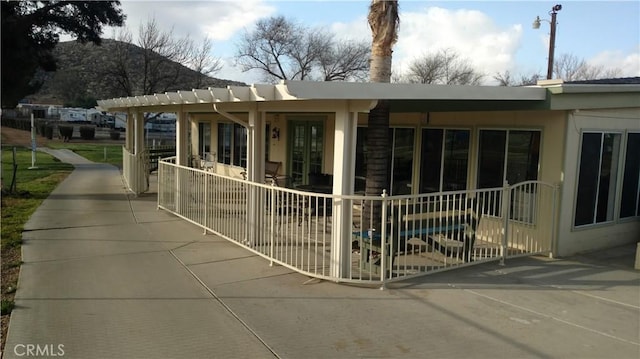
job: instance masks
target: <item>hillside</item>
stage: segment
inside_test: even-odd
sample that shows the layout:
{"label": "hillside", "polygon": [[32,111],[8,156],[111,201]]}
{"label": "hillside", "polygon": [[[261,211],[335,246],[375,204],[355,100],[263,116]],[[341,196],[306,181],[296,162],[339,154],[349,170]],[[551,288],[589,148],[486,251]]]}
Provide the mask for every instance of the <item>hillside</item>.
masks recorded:
{"label": "hillside", "polygon": [[[117,74],[123,69],[127,69],[129,92],[135,95],[145,94],[141,85],[143,76],[144,50],[138,46],[109,39],[103,39],[102,46],[97,46],[91,43],[83,44],[76,41],[64,42],[59,43],[54,51],[57,62],[57,71],[39,74],[45,80],[42,88],[35,94],[28,97],[31,102],[38,103],[49,103],[78,106],[100,99],[127,96],[126,86]],[[171,74],[165,78],[156,79],[158,92],[191,89],[198,84],[198,73],[175,62],[161,64],[164,68],[163,75]],[[200,78],[200,88],[215,87],[224,87],[228,85],[246,85],[240,82],[209,77]],[[118,58],[116,54],[125,52],[126,56]],[[118,60],[122,60],[118,66]]]}

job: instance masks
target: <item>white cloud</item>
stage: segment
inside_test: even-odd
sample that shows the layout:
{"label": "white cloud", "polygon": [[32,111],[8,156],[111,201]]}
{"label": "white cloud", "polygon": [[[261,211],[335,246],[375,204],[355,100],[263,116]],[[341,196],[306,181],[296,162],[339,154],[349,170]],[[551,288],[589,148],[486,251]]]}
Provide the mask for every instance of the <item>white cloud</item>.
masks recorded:
{"label": "white cloud", "polygon": [[212,75],[213,77],[223,79],[247,83],[248,85],[258,83],[264,83],[264,81],[261,81],[261,74],[254,70],[244,72],[238,67],[234,63],[235,61],[231,58],[222,58],[221,60],[223,65],[222,69],[218,72]]}
{"label": "white cloud", "polygon": [[[487,75],[484,81],[491,81],[491,77],[496,73],[515,69],[515,54],[520,45],[523,31],[522,26],[518,24],[505,29],[499,28],[492,19],[480,11],[470,10],[451,10],[435,7],[430,7],[420,11],[408,12],[402,12],[398,41],[394,48],[393,60],[395,73],[402,73],[411,61],[426,54],[433,53],[446,49],[452,49],[465,58],[479,71]],[[349,23],[333,23],[331,29],[340,37],[370,40],[371,36],[366,17],[362,16]]]}
{"label": "white cloud", "polygon": [[367,21],[366,16],[360,16],[347,23],[341,22],[337,22],[330,25],[330,31],[335,34],[338,39],[352,40],[361,41],[371,41],[371,35],[369,27]]}
{"label": "white cloud", "polygon": [[594,66],[600,66],[605,69],[620,69],[621,73],[619,75],[622,77],[633,77],[640,76],[640,45],[634,52],[628,53],[619,50],[613,51],[604,51],[587,60],[587,64]]}
{"label": "white cloud", "polygon": [[480,11],[470,10],[451,10],[435,7],[431,7],[422,12],[403,13],[398,42],[395,47],[394,56],[394,62],[399,69],[405,69],[410,61],[423,55],[437,52],[444,49],[452,49],[465,58],[479,71],[487,75],[485,81],[489,79],[496,73],[515,68],[515,54],[519,47],[522,35],[522,25],[514,25],[506,29],[498,28],[492,19]]}
{"label": "white cloud", "polygon": [[264,0],[243,0],[242,2],[236,1],[122,1],[123,11],[127,14],[126,25],[135,35],[139,26],[150,18],[155,18],[161,29],[167,31],[173,28],[175,34],[181,36],[188,35],[198,37],[207,36],[214,40],[222,41],[227,40],[244,27],[252,24],[261,17],[269,16],[275,12],[275,8],[266,4]]}

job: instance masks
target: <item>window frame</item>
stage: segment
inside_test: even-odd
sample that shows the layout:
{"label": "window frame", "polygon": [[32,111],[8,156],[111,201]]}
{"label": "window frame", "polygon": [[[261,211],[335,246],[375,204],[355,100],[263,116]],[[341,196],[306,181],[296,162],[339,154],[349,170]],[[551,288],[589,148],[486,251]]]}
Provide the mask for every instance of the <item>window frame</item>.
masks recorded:
{"label": "window frame", "polygon": [[[544,135],[544,130],[541,128],[536,128],[526,127],[522,128],[514,127],[481,127],[476,130],[475,145],[476,152],[474,161],[475,163],[475,189],[494,189],[503,188],[507,182],[509,158],[509,135],[511,131],[522,132],[535,132],[539,133],[538,153],[538,160],[536,172],[536,179],[530,180],[527,179],[523,182],[530,181],[538,181],[540,177],[540,170],[542,166]],[[481,144],[482,146],[481,135],[482,131],[501,131],[505,133],[503,152],[502,177],[500,186],[480,187],[480,178]],[[537,219],[534,214],[530,219],[526,220],[515,218],[510,216],[509,220],[515,222],[528,225],[536,225]],[[497,209],[497,217],[502,216],[503,206],[501,197],[498,198],[496,211]],[[512,196],[510,206],[514,206],[514,198]],[[519,183],[508,183],[509,186],[513,186]],[[498,191],[498,196],[502,196],[502,192]],[[510,212],[513,216],[516,213],[510,210]]]}
{"label": "window frame", "polygon": [[[417,182],[418,189],[418,193],[436,193],[443,192],[444,184],[444,178],[446,142],[447,131],[464,131],[468,132],[467,161],[466,173],[465,188],[459,190],[467,190],[470,186],[470,178],[472,162],[472,151],[473,141],[474,141],[472,128],[464,127],[420,127],[420,136],[418,143],[420,153],[420,157],[418,165],[418,184]],[[422,192],[422,172],[423,170],[422,165],[423,161],[422,157],[425,152],[423,146],[422,148],[425,132],[430,130],[438,130],[442,131],[442,141],[440,151],[439,185],[438,187],[438,191],[434,192]]]}
{"label": "window frame", "polygon": [[[418,133],[421,129],[414,126],[399,125],[397,126],[389,126],[389,137],[390,135],[388,166],[389,166],[388,187],[387,191],[389,195],[397,195],[393,193],[393,186],[394,180],[393,176],[395,163],[395,149],[396,129],[408,129],[413,131],[412,146],[413,159],[411,164],[410,189],[408,194],[414,194],[416,181],[415,171],[416,163],[416,151],[418,140]],[[354,167],[354,172],[356,181],[366,181],[366,164],[367,160],[366,151],[362,151],[363,155],[362,159],[364,163],[358,165],[358,157],[357,153],[358,149],[358,136],[356,133],[356,157]],[[361,125],[357,127],[357,131],[361,130],[368,131],[368,125]],[[362,132],[363,145],[366,147],[367,134]],[[358,173],[359,165],[362,165],[363,174]],[[354,182],[354,190],[358,190],[358,185]]]}
{"label": "window frame", "polygon": [[[628,131],[617,129],[582,129],[579,134],[578,149],[577,154],[574,186],[573,195],[573,200],[571,226],[572,230],[581,230],[604,226],[614,225],[620,222],[620,208],[622,188],[622,180],[624,164],[623,159],[626,158],[627,140],[626,135]],[[585,133],[595,133],[601,135],[600,154],[600,160],[598,166],[598,176],[601,176],[602,156],[602,148],[603,144],[602,137],[606,134],[612,134],[619,135],[620,137],[616,168],[617,172],[615,181],[613,183],[614,187],[613,214],[611,219],[599,222],[593,220],[591,223],[576,225],[576,215],[578,200],[578,195],[582,154],[582,149]],[[594,218],[597,216],[597,209],[594,213]],[[597,197],[594,205],[597,206]]]}
{"label": "window frame", "polygon": [[[637,221],[640,220],[640,199],[636,206],[636,211],[635,215],[623,217],[621,216],[622,208],[622,197],[624,189],[624,185],[627,163],[627,157],[629,144],[629,140],[632,134],[640,136],[640,131],[630,130],[632,131],[624,131],[621,146],[621,163],[619,184],[620,186],[618,196],[618,200],[616,203],[616,209],[617,221],[624,223],[625,222]],[[638,175],[638,182],[636,190],[636,198],[640,197],[640,172]]]}
{"label": "window frame", "polygon": [[[212,127],[210,121],[198,121],[198,154],[203,156],[207,153],[211,153],[211,143]],[[208,125],[208,133],[206,133],[206,128]],[[208,138],[208,142],[206,141]],[[207,150],[208,147],[208,152]]]}
{"label": "window frame", "polygon": [[[502,179],[499,187],[503,187],[507,179],[509,156],[509,133],[513,131],[524,132],[528,131],[531,132],[539,132],[538,162],[535,181],[539,180],[540,176],[540,170],[542,167],[541,159],[544,157],[542,156],[544,139],[544,132],[542,128],[534,128],[528,127],[524,128],[510,127],[498,127],[494,128],[490,127],[480,127],[477,131],[475,140],[476,142],[475,149],[476,147],[475,162],[475,189],[490,188],[499,188],[497,187],[480,187],[479,184],[480,176],[481,144],[481,131],[506,131],[504,151],[504,162],[502,165]],[[510,186],[517,184],[515,183],[509,183]]]}
{"label": "window frame", "polygon": [[[225,122],[221,121],[217,123],[217,148],[218,154],[216,157],[216,163],[228,166],[242,168],[246,169],[246,165],[248,160],[247,129],[245,127],[233,122]],[[231,126],[230,130],[230,135],[228,147],[229,147],[229,163],[225,162],[226,157],[224,151],[220,151],[225,147],[225,143],[221,143],[221,136],[228,134],[224,131],[221,131],[225,126]],[[236,144],[236,131],[239,130],[244,132],[244,151],[240,147],[241,145]],[[236,154],[237,148],[240,148],[240,154]],[[244,166],[241,164],[244,163]]]}

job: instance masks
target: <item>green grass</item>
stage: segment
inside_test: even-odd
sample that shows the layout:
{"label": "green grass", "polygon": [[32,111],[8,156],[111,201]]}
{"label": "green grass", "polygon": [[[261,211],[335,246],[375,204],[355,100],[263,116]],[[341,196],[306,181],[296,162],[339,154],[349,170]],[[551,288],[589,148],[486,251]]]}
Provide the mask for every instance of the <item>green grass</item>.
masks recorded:
{"label": "green grass", "polygon": [[13,147],[7,146],[2,146],[2,176],[3,190],[1,202],[0,250],[2,254],[2,315],[10,313],[13,307],[13,296],[17,283],[17,275],[8,275],[13,271],[17,271],[21,263],[20,250],[24,225],[42,202],[73,169],[71,165],[62,163],[48,154],[37,152],[36,161],[37,169],[28,169],[31,165],[31,150],[16,146],[16,190],[12,193],[8,192],[13,176]]}
{"label": "green grass", "polygon": [[66,164],[47,154],[39,152],[36,153],[36,163],[37,169],[28,169],[31,165],[31,151],[25,148],[16,148],[16,162],[18,166],[16,174],[16,193],[7,193],[12,182],[13,170],[13,152],[12,147],[2,146],[2,174],[3,192],[1,205],[2,209],[2,223],[0,235],[3,248],[8,244],[14,245],[20,242],[21,235],[24,224],[35,210],[49,194],[73,169],[72,165]]}
{"label": "green grass", "polygon": [[[122,168],[122,145],[116,144],[78,144],[59,142],[61,143],[50,142],[47,147],[58,149],[68,149],[86,158],[91,161],[101,163],[107,163]],[[106,150],[106,161],[105,158],[105,148]]]}

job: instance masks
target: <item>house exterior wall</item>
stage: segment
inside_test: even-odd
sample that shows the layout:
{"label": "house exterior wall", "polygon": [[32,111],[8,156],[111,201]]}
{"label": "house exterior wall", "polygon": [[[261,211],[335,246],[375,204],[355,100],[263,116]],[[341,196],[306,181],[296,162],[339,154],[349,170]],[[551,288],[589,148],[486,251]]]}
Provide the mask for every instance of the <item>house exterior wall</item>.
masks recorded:
{"label": "house exterior wall", "polygon": [[624,138],[629,131],[640,132],[640,109],[621,109],[590,111],[576,111],[569,113],[566,120],[567,126],[563,189],[561,195],[561,201],[559,214],[558,233],[559,238],[557,254],[561,256],[640,241],[640,221],[639,217],[622,219],[619,218],[619,209],[622,178],[618,176],[617,180],[615,205],[613,221],[578,227],[574,227],[574,222],[581,143],[581,138],[584,131],[604,131],[621,133]]}

